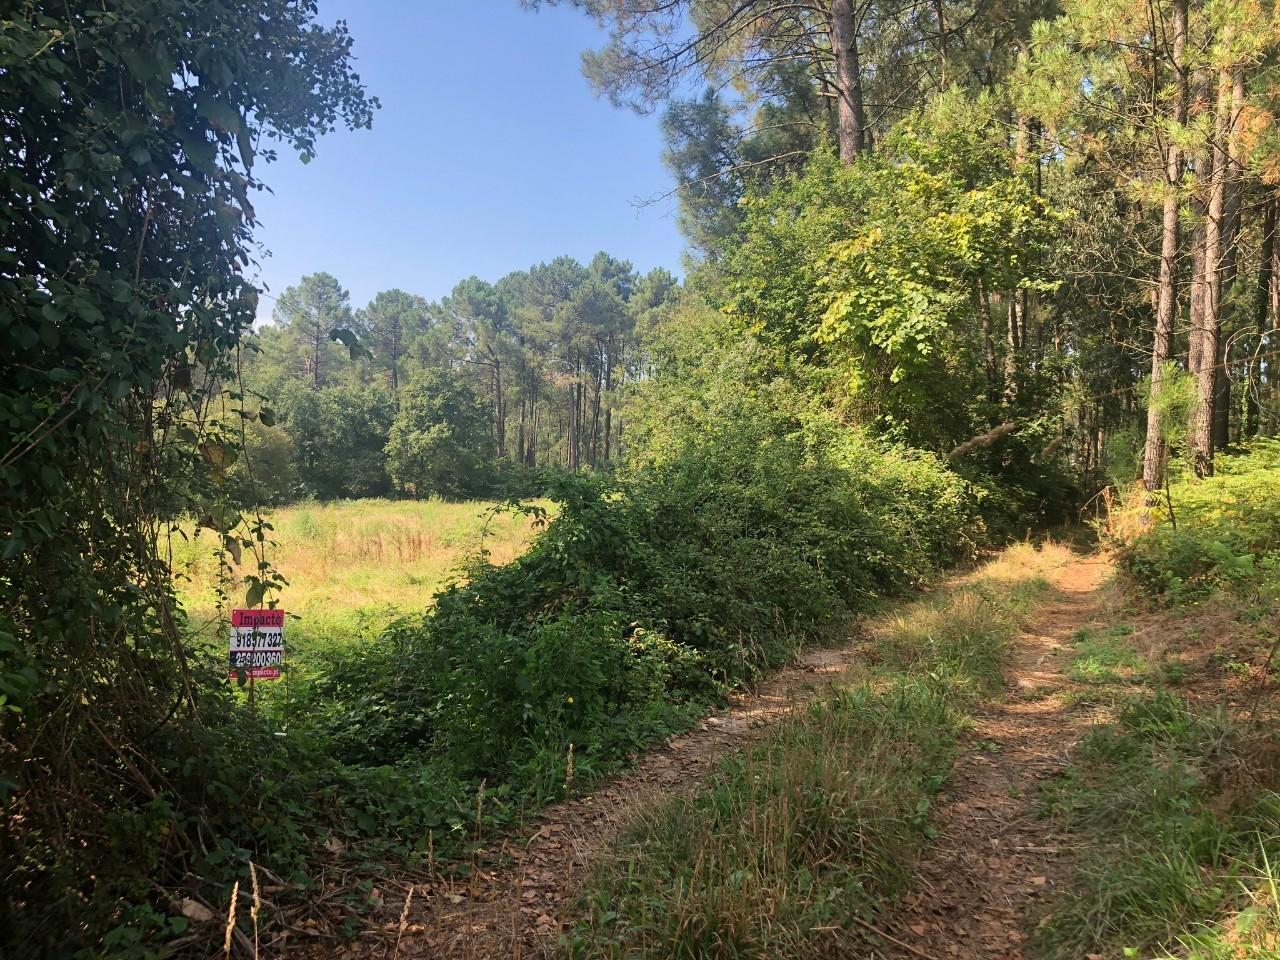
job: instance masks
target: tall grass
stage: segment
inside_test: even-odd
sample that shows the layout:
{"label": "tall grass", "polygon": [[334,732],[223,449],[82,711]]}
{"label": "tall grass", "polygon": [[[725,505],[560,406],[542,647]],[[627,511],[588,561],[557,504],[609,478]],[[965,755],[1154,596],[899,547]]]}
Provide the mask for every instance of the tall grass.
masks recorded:
{"label": "tall grass", "polygon": [[1044,570],[1062,559],[1062,552],[1019,546],[980,575],[945,589],[879,624],[870,648],[872,663],[856,668],[819,701],[798,709],[763,743],[726,759],[697,793],[654,804],[617,842],[584,892],[585,917],[572,934],[569,952],[574,957],[769,958],[810,957],[821,951],[845,949],[882,902],[905,886],[918,848],[928,839],[931,801],[947,778],[969,708],[1000,687],[1003,655],[1023,611],[1047,589]]}
{"label": "tall grass", "polygon": [[1172,960],[1176,957],[1188,960],[1273,960],[1280,955],[1280,865],[1274,856],[1280,845],[1280,837],[1258,833],[1242,858],[1236,881],[1238,885],[1235,898],[1237,908],[1232,915],[1216,923],[1205,925],[1196,931],[1177,936],[1176,953],[1161,952],[1158,960]]}
{"label": "tall grass", "polygon": [[[306,503],[277,509],[270,517],[276,546],[267,555],[290,583],[281,596],[281,606],[300,618],[289,623],[291,661],[301,669],[312,652],[375,634],[398,614],[424,610],[432,604],[434,595],[459,577],[462,564],[483,549],[492,563],[505,564],[523,552],[536,532],[527,517],[494,512],[494,504],[482,501],[449,502],[436,499],[413,501],[370,500]],[[222,621],[217,609],[217,589],[221,575],[216,540],[205,531],[190,527],[173,540],[173,562],[180,598],[196,630],[204,629],[220,641]],[[232,568],[233,581],[249,572],[250,555],[245,554],[245,566]]]}

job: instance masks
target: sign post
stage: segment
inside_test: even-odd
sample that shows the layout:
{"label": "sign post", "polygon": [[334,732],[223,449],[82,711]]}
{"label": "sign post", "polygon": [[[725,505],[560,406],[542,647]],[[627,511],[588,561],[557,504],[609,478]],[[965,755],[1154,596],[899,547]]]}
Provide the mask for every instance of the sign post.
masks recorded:
{"label": "sign post", "polygon": [[284,610],[236,609],[232,611],[229,647],[229,677],[233,679],[248,678],[250,704],[252,709],[255,680],[276,680],[281,678],[284,655],[284,626],[285,614]]}

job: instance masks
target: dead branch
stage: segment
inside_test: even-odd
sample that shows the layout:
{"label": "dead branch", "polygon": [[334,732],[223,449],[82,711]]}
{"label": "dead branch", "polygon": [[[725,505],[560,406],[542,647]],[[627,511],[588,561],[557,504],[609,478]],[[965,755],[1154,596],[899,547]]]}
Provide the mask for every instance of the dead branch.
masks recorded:
{"label": "dead branch", "polygon": [[1018,421],[1011,421],[999,425],[985,433],[974,437],[962,443],[953,449],[947,456],[948,461],[953,461],[968,454],[974,450],[992,445],[1016,430],[1018,425]]}

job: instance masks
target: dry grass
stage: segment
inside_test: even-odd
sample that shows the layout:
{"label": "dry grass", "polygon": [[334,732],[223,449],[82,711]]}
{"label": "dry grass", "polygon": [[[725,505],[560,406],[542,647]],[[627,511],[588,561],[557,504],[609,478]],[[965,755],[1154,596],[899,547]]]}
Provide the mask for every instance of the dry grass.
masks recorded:
{"label": "dry grass", "polygon": [[997,556],[977,570],[965,576],[962,581],[988,582],[992,584],[1007,584],[1020,587],[1030,586],[1034,589],[1049,578],[1053,572],[1078,559],[1069,546],[1053,541],[1048,541],[1040,544],[1025,542],[1016,543],[1001,551]]}
{"label": "dry grass", "polygon": [[[281,606],[302,619],[289,622],[291,655],[316,644],[348,641],[373,632],[397,614],[429,608],[436,593],[459,577],[461,565],[483,548],[493,563],[504,564],[522,553],[536,532],[527,517],[492,513],[493,504],[484,502],[369,500],[302,504],[279,509],[270,516],[278,546],[268,549],[268,558],[290,583],[281,596]],[[174,538],[173,561],[180,597],[196,631],[220,637],[224,626],[215,602],[219,573],[215,539],[208,531],[188,530],[189,539]],[[246,551],[243,565],[232,572],[238,578],[251,571],[254,558]]]}

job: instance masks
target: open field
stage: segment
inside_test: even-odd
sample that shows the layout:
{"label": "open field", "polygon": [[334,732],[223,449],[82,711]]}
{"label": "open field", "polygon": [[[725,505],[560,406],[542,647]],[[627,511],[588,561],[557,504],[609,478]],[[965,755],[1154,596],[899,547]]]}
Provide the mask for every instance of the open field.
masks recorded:
{"label": "open field", "polygon": [[[484,548],[493,563],[505,564],[523,552],[536,532],[526,516],[493,513],[494,504],[486,501],[447,502],[440,500],[406,501],[368,500],[309,503],[276,509],[269,515],[277,545],[268,549],[268,558],[289,582],[280,602],[287,612],[300,618],[288,622],[290,662],[304,669],[308,653],[335,643],[344,643],[372,633],[399,614],[420,611],[431,605],[435,594],[461,575],[461,565]],[[197,634],[221,638],[225,618],[217,611],[218,564],[215,539],[206,531],[188,531],[189,539],[173,538],[173,562],[181,601]],[[246,552],[241,566],[234,568],[233,583],[252,570],[255,559]]]}

